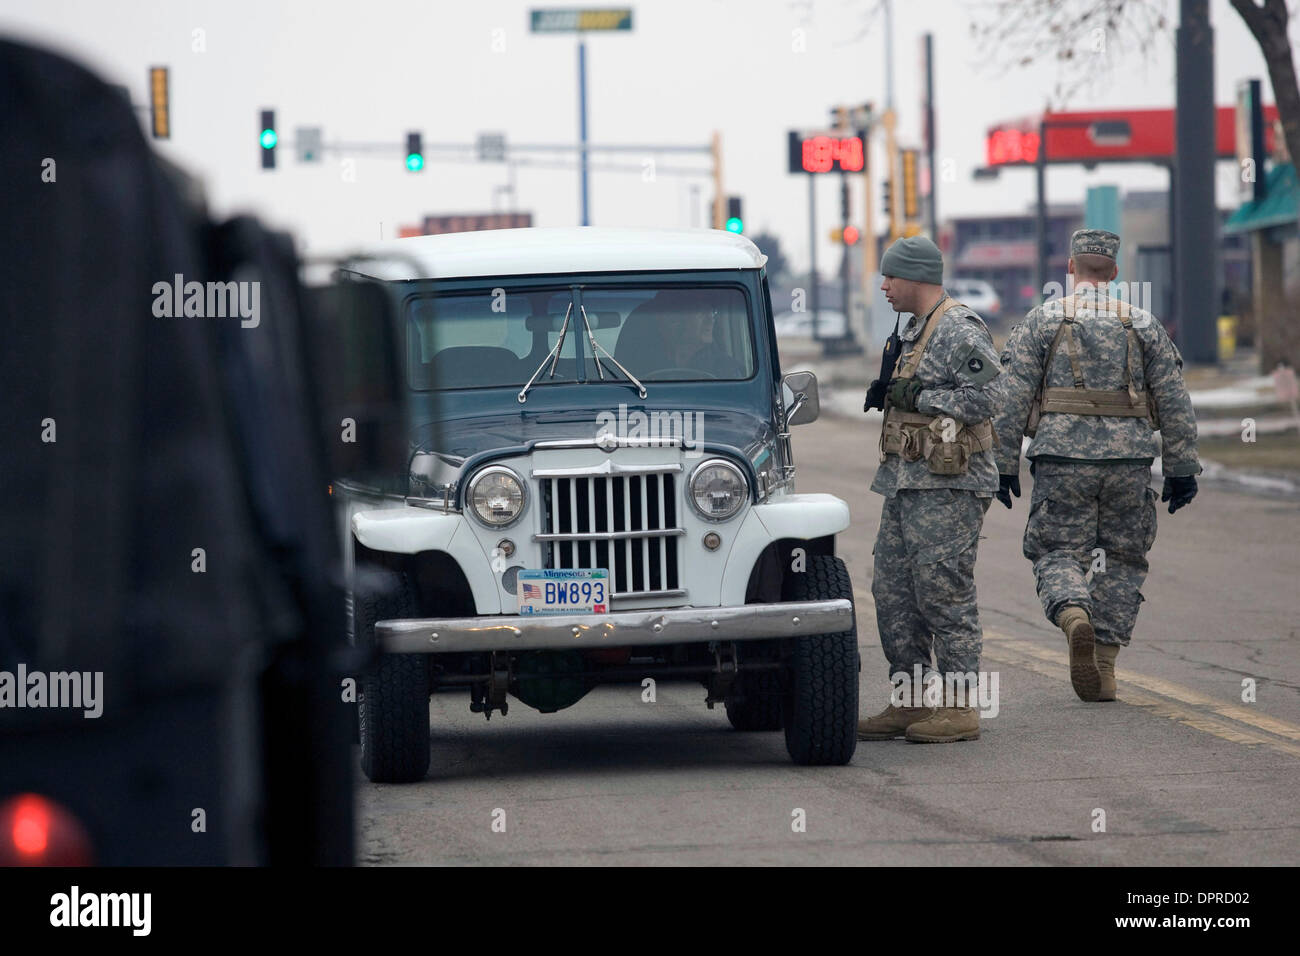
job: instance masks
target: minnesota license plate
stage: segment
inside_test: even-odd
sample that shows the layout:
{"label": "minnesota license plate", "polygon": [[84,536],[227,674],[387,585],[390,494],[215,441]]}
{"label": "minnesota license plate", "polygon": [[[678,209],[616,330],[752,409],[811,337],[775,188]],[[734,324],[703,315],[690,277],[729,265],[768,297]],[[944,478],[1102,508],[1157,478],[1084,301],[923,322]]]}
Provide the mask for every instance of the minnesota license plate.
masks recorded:
{"label": "minnesota license plate", "polygon": [[609,575],[607,569],[544,569],[540,570],[521,570],[517,577],[519,614],[607,613],[609,601]]}

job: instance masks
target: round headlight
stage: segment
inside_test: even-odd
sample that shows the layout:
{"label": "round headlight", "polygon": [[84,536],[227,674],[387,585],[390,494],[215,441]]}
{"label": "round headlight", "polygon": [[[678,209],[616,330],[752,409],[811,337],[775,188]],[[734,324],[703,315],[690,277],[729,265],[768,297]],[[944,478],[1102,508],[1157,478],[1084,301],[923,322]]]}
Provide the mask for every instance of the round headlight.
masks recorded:
{"label": "round headlight", "polygon": [[492,466],[479,471],[471,482],[468,493],[470,508],[479,520],[491,527],[504,527],[514,522],[523,512],[526,500],[524,486],[519,478],[511,469],[501,466]]}
{"label": "round headlight", "polygon": [[695,468],[689,483],[690,497],[697,512],[707,520],[720,521],[733,517],[744,505],[748,492],[746,479],[736,466],[722,459],[711,459],[703,462]]}

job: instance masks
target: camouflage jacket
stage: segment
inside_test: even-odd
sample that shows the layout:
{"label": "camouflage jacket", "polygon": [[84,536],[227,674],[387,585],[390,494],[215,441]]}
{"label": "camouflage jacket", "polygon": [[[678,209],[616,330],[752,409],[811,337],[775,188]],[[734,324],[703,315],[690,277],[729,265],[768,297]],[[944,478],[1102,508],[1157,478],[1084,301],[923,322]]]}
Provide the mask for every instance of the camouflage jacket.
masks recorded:
{"label": "camouflage jacket", "polygon": [[[955,305],[943,316],[931,337],[914,377],[924,386],[917,399],[917,411],[929,415],[947,415],[964,424],[975,424],[991,418],[994,407],[993,386],[1000,370],[991,335],[980,317],[965,305]],[[870,490],[892,498],[898,490],[948,488],[971,490],[986,498],[997,490],[999,482],[993,451],[972,454],[967,473],[959,475],[938,475],[931,472],[925,461],[908,462],[891,453],[879,465]],[[904,355],[920,335],[929,312],[922,316],[913,315],[900,334]]]}
{"label": "camouflage jacket", "polygon": [[[1062,299],[1053,299],[1031,310],[1011,334],[1001,358],[1003,374],[998,379],[998,412],[995,421],[997,469],[1004,474],[1018,474],[1023,434],[1030,408],[1042,381],[1047,352],[1065,314]],[[1160,322],[1145,310],[1131,306],[1130,320],[1143,350],[1136,388],[1150,387],[1150,399],[1156,403],[1161,423],[1162,469],[1165,475],[1184,476],[1199,474],[1194,413],[1182,375],[1182,357]],[[1146,418],[1044,413],[1025,455],[1031,459],[1042,456],[1082,460],[1152,459],[1161,452]],[[1084,381],[1089,389],[1121,389],[1125,387],[1127,336],[1120,319],[1109,306],[1099,314],[1093,289],[1078,292],[1074,329]],[[1069,388],[1075,385],[1064,338],[1048,373],[1047,387]]]}

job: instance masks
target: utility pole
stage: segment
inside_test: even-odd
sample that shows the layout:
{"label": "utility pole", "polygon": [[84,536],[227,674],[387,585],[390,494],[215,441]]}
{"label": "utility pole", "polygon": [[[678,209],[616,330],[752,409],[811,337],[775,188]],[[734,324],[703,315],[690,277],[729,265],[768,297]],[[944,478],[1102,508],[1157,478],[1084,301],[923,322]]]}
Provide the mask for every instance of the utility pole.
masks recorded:
{"label": "utility pole", "polygon": [[1180,0],[1180,21],[1176,34],[1176,132],[1172,205],[1177,233],[1170,233],[1174,256],[1174,304],[1180,348],[1191,362],[1213,362],[1217,360],[1215,321],[1219,305],[1214,165],[1215,161],[1214,50],[1208,0]]}
{"label": "utility pole", "polygon": [[588,131],[587,112],[586,55],[585,37],[579,32],[577,48],[578,58],[579,130],[580,136],[579,157],[580,179],[580,226],[590,226],[589,205]]}
{"label": "utility pole", "polygon": [[886,95],[885,110],[881,121],[886,133],[887,173],[890,184],[891,203],[889,229],[889,239],[891,243],[901,235],[902,231],[899,224],[900,196],[898,185],[898,158],[895,134],[896,121],[894,87],[894,61],[892,0],[884,0],[885,28],[885,83]]}

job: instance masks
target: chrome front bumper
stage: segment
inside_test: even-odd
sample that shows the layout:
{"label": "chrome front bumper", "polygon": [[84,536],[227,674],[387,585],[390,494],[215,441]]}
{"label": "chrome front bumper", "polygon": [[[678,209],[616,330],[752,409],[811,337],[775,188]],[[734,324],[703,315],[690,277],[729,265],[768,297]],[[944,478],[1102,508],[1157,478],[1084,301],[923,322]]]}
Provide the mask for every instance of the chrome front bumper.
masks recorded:
{"label": "chrome front bumper", "polygon": [[380,621],[376,625],[376,635],[382,649],[391,653],[438,653],[639,646],[796,637],[846,631],[853,625],[853,605],[848,599],[746,605],[729,607],[620,611],[603,614],[492,616],[466,618]]}

